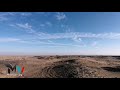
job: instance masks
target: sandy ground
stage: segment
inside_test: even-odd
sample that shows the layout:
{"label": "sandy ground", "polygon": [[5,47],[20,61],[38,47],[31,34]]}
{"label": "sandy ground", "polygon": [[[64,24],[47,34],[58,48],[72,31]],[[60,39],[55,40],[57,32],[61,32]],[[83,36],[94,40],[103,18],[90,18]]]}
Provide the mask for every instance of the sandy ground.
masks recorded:
{"label": "sandy ground", "polygon": [[[120,78],[120,57],[108,56],[0,56],[0,78]],[[8,69],[6,66],[6,64],[10,64],[9,63],[13,65],[17,65],[16,64],[20,66],[24,66],[25,68],[25,72],[24,70],[23,75],[24,76],[20,77],[17,75],[7,75],[8,73]]]}

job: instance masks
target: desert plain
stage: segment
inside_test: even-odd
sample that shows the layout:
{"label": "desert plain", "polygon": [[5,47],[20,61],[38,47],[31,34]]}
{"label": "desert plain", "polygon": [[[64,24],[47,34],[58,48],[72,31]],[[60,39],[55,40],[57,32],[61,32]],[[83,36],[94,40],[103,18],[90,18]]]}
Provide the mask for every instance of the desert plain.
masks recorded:
{"label": "desert plain", "polygon": [[[55,55],[53,56],[0,56],[0,78],[120,78],[120,56],[96,56],[78,55]],[[22,77],[15,75],[8,75],[8,69],[6,66],[6,64],[17,65],[22,66],[24,67],[24,71],[22,75],[23,75]]]}

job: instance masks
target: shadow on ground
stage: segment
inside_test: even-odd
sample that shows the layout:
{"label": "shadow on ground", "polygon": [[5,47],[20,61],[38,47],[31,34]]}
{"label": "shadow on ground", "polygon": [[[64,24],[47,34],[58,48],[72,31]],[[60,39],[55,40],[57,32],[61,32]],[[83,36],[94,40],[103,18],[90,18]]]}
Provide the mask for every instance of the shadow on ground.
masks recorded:
{"label": "shadow on ground", "polygon": [[117,66],[113,67],[102,67],[103,69],[111,72],[120,72],[120,66]]}

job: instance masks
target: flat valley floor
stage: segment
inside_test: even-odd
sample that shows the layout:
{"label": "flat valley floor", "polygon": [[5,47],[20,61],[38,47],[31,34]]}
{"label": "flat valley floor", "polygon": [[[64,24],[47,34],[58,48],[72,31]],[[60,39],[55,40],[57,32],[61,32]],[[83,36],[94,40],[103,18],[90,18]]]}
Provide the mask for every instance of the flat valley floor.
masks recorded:
{"label": "flat valley floor", "polygon": [[[0,56],[0,78],[120,78],[120,57],[118,56],[76,56],[72,55],[70,56]],[[10,64],[14,66],[15,65],[24,66],[25,70],[22,77],[15,75],[7,75],[8,73],[8,69],[6,66],[6,64]]]}

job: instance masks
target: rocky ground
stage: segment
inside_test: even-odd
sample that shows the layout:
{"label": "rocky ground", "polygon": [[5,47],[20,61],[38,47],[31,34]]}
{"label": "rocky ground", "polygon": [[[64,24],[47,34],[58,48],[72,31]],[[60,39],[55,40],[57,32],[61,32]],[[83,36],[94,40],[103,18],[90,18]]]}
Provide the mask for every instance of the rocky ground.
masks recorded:
{"label": "rocky ground", "polygon": [[120,57],[118,56],[0,56],[0,78],[17,78],[20,76],[10,75],[6,75],[8,74],[6,64],[9,64],[23,66],[25,67],[25,71],[23,72],[23,76],[20,78],[120,78]]}

